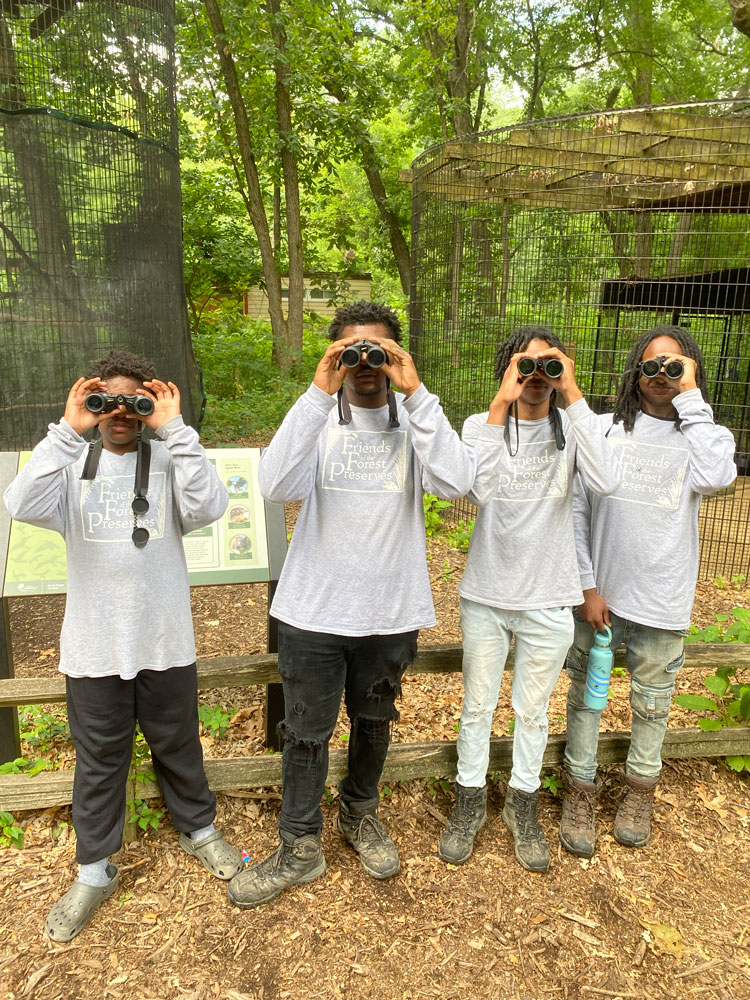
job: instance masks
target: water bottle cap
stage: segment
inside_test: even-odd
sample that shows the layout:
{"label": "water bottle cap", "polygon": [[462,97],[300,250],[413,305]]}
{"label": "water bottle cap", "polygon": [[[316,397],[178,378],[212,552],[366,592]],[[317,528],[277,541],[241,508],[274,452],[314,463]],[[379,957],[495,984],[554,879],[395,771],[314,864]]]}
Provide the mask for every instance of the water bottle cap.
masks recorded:
{"label": "water bottle cap", "polygon": [[595,642],[597,646],[609,646],[612,639],[612,634],[611,630],[608,626],[604,626],[604,632],[597,630],[595,633]]}

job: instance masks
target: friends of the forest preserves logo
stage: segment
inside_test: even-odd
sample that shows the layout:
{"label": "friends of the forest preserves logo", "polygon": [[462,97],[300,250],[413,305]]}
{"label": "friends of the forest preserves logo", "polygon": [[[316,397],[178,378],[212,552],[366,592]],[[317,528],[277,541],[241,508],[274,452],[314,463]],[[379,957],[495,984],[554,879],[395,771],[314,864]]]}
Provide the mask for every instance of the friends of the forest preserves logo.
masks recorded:
{"label": "friends of the forest preserves logo", "polygon": [[325,456],[322,468],[322,488],[326,490],[375,493],[390,492],[404,492],[406,477],[406,430],[388,432],[347,430],[340,428],[329,428],[326,441]]}
{"label": "friends of the forest preserves logo", "polygon": [[611,443],[616,449],[622,477],[620,486],[614,495],[616,499],[669,509],[676,510],[679,505],[688,464],[689,454],[687,448],[650,444],[625,438],[615,438]]}
{"label": "friends of the forest preserves logo", "polygon": [[[130,541],[133,528],[133,514],[131,508],[133,496],[133,477],[129,476],[98,477],[92,481],[82,481],[80,505],[83,539],[88,542],[101,542]],[[164,536],[165,504],[165,472],[151,473],[148,492],[149,512],[139,518],[138,523],[147,529],[152,540]]]}
{"label": "friends of the forest preserves logo", "polygon": [[519,446],[518,454],[508,458],[509,469],[504,467],[500,475],[495,500],[507,502],[520,502],[562,498],[568,494],[568,470],[565,454],[558,451],[554,439]]}

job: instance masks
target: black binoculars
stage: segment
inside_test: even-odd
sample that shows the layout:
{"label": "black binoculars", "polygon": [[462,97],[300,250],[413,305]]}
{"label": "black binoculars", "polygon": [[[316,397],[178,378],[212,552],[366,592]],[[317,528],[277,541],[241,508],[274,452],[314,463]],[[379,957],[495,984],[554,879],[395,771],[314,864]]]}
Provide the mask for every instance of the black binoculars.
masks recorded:
{"label": "black binoculars", "polygon": [[93,392],[87,396],[85,403],[86,409],[95,414],[108,413],[122,405],[125,406],[127,412],[134,413],[140,416],[148,416],[154,412],[154,401],[150,396],[142,395],[111,394],[98,392]]}
{"label": "black binoculars", "polygon": [[385,350],[380,346],[367,340],[361,340],[345,348],[340,357],[340,364],[348,368],[355,368],[360,364],[362,352],[365,354],[365,363],[370,367],[375,369],[381,367],[388,362],[388,356]]}
{"label": "black binoculars", "polygon": [[555,358],[541,358],[537,359],[530,357],[522,357],[518,363],[518,371],[523,376],[531,376],[540,369],[546,375],[551,378],[556,378],[560,377],[564,369],[563,363],[559,360]]}
{"label": "black binoculars", "polygon": [[666,376],[670,379],[677,379],[681,378],[684,372],[684,363],[678,360],[666,361],[664,355],[656,358],[641,362],[637,367],[641,375],[648,378],[656,377],[663,369]]}

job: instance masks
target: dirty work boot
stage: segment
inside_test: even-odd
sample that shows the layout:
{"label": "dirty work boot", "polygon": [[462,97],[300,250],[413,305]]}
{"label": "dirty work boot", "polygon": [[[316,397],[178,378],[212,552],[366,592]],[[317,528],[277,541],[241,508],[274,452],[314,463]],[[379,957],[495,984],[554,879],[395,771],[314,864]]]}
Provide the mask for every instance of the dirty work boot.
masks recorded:
{"label": "dirty work boot", "polygon": [[564,770],[563,775],[565,784],[562,802],[562,814],[559,832],[559,839],[565,850],[579,857],[589,858],[593,856],[595,845],[595,803],[601,787],[601,779],[591,782],[581,781]]}
{"label": "dirty work boot", "polygon": [[341,799],[340,803],[337,823],[338,831],[359,855],[362,866],[368,874],[377,879],[384,879],[397,875],[400,870],[400,863],[396,847],[376,815],[377,800],[367,803],[350,804]]}
{"label": "dirty work boot", "polygon": [[446,828],[441,836],[438,848],[438,855],[445,862],[456,865],[465,863],[472,856],[475,837],[486,821],[486,802],[487,790],[485,785],[480,788],[463,786],[456,782],[455,787],[456,803]]}
{"label": "dirty work boot", "polygon": [[320,832],[298,837],[280,829],[280,842],[277,848],[265,859],[253,867],[234,876],[228,884],[227,893],[230,901],[240,908],[249,909],[270,901],[280,894],[283,890],[293,885],[311,882],[326,872],[326,864],[322,849]]}
{"label": "dirty work boot", "polygon": [[659,779],[658,775],[652,778],[640,778],[625,771],[624,777],[627,788],[626,793],[618,808],[614,823],[614,837],[620,844],[630,847],[642,847],[648,844],[651,831],[651,815],[655,790]]}
{"label": "dirty work boot", "polygon": [[544,834],[539,824],[537,815],[539,791],[525,792],[509,786],[502,814],[503,820],[514,838],[515,855],[520,864],[529,871],[545,872],[549,869],[550,857],[548,845]]}

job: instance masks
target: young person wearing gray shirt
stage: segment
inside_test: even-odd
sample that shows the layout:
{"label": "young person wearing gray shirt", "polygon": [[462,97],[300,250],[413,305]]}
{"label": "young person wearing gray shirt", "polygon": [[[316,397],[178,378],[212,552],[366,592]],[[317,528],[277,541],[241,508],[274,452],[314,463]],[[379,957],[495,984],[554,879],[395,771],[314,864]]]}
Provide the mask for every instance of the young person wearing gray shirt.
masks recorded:
{"label": "young person wearing gray shirt", "polygon": [[[61,533],[66,543],[68,589],[60,647],[60,671],[66,675],[66,697],[71,736],[76,749],[73,809],[79,877],[48,914],[45,930],[54,941],[69,941],[82,930],[99,904],[117,890],[120,869],[108,859],[121,846],[126,800],[126,783],[137,722],[151,748],[154,767],[181,846],[217,877],[228,880],[242,868],[241,856],[213,826],[217,803],[204,774],[198,722],[196,657],[182,535],[215,521],[226,509],[228,497],[194,430],[182,421],[178,386],[159,381],[149,361],[123,351],[116,351],[94,363],[69,391],[64,417],[50,428],[3,497],[12,518]],[[142,423],[152,429],[159,439],[148,443],[141,440]],[[97,429],[100,435],[87,446],[82,434]]]}
{"label": "young person wearing gray shirt", "polygon": [[[515,719],[512,771],[502,816],[512,835],[517,861],[528,870],[547,871],[550,852],[537,816],[542,758],[547,740],[547,706],[573,636],[572,606],[582,599],[573,535],[572,484],[578,470],[597,493],[606,494],[617,488],[618,473],[612,450],[575,381],[573,361],[565,355],[562,342],[548,327],[528,327],[517,330],[497,351],[495,373],[501,384],[488,412],[468,417],[461,436],[476,457],[477,473],[469,498],[479,507],[465,571],[459,588],[463,642],[464,701],[459,730],[456,804],[437,851],[444,861],[460,865],[472,855],[474,838],[486,819],[486,778],[492,722],[511,638],[515,635],[515,663],[511,693]],[[568,405],[564,412],[553,404],[558,391]]]}
{"label": "young person wearing gray shirt", "polygon": [[612,414],[599,416],[623,472],[620,486],[610,497],[597,497],[581,482],[576,484],[574,511],[576,541],[584,601],[577,610],[575,639],[566,663],[571,682],[568,695],[564,793],[560,837],[563,847],[577,856],[592,857],[595,847],[595,802],[601,784],[597,778],[597,746],[601,713],[584,705],[587,662],[596,629],[612,628],[611,649],[625,642],[631,686],[632,733],[624,774],[626,793],[616,813],[614,839],[629,847],[645,846],[650,838],[652,802],[662,765],[661,754],[677,672],[684,662],[683,639],[690,620],[698,568],[698,514],[702,496],[727,486],[736,478],[732,432],[714,422],[707,396],[703,356],[693,337],[680,327],[662,325],[644,333],[629,352]]}
{"label": "young person wearing gray shirt", "polygon": [[[448,499],[464,496],[474,479],[474,462],[448,422],[437,399],[421,383],[410,355],[400,346],[400,324],[395,312],[381,304],[362,301],[338,310],[328,333],[332,341],[317,369],[313,384],[293,406],[260,461],[259,482],[264,497],[277,502],[303,501],[271,610],[279,622],[279,666],[284,692],[283,798],[279,824],[280,844],[268,858],[232,879],[227,894],[236,905],[247,909],[269,901],[291,885],[310,882],[326,871],[321,843],[322,815],[320,807],[328,769],[328,744],[338,716],[342,692],[351,724],[348,748],[348,775],[340,784],[338,831],[359,855],[363,867],[373,878],[386,879],[401,870],[397,850],[377,816],[378,790],[403,673],[416,654],[418,630],[436,625],[426,561],[423,496],[427,491]],[[392,394],[390,380],[403,395]]]}

